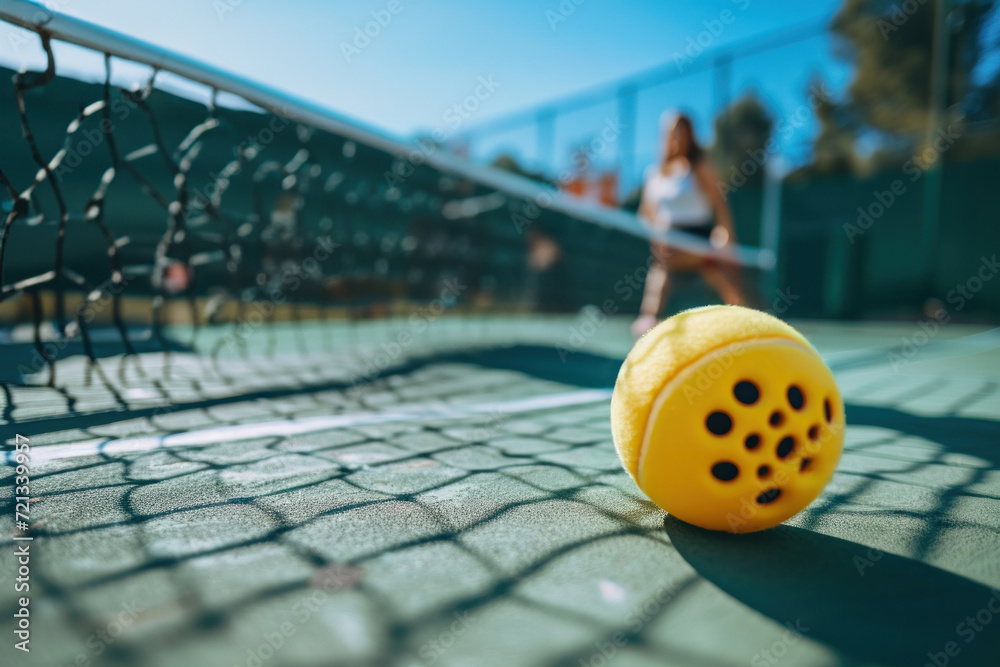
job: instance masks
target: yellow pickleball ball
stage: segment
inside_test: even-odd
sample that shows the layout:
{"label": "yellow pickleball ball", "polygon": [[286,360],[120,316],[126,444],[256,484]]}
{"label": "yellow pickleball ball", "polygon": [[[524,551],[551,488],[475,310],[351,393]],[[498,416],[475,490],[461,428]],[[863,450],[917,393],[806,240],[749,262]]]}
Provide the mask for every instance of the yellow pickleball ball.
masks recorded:
{"label": "yellow pickleball ball", "polygon": [[814,348],[795,328],[764,312],[737,306],[711,306],[684,311],[660,323],[637,342],[619,372],[611,404],[613,440],[624,467],[653,502],[681,520],[707,529],[744,533],[770,528],[795,515],[815,499],[830,479],[841,456],[845,423],[843,401],[832,374]]}

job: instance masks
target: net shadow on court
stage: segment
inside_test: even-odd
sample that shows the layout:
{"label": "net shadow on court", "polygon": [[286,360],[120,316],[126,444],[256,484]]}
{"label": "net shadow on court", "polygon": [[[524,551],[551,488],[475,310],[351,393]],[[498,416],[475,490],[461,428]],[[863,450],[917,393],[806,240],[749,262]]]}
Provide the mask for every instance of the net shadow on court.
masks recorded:
{"label": "net shadow on court", "polygon": [[[314,434],[53,461],[34,477],[40,497],[35,534],[47,548],[37,571],[42,590],[65,620],[67,647],[107,624],[114,607],[136,590],[143,590],[142,622],[107,649],[108,664],[144,664],[185,644],[231,646],[233,636],[296,620],[295,604],[322,598],[321,608],[349,608],[379,640],[373,653],[351,655],[351,664],[381,664],[414,659],[459,618],[490,617],[507,604],[543,624],[586,627],[587,642],[544,650],[549,664],[576,664],[598,642],[624,637],[630,654],[710,665],[710,658],[668,647],[657,637],[676,604],[696,593],[703,578],[780,623],[800,618],[815,637],[856,660],[881,660],[894,665],[948,640],[952,628],[941,620],[989,601],[989,588],[922,562],[949,530],[950,504],[977,493],[976,486],[1000,468],[991,449],[997,428],[990,420],[944,417],[938,430],[900,408],[848,404],[848,422],[876,426],[903,439],[910,429],[943,445],[940,455],[919,463],[870,465],[848,492],[831,491],[793,525],[745,539],[737,567],[732,558],[739,536],[715,535],[673,521],[640,496],[619,465],[608,434],[606,405],[461,419],[348,428]],[[72,438],[111,437],[107,426],[160,435],[279,418],[378,409],[425,400],[452,400],[471,390],[493,399],[574,384],[581,374],[599,385],[617,360],[584,353],[561,376],[556,365],[524,363],[546,357],[543,345],[485,349],[400,369],[370,382],[347,398],[342,388],[305,387],[256,400],[213,403],[74,431]],[[954,466],[954,453],[985,460],[964,483],[947,485],[931,511],[891,510],[894,515],[924,522],[912,559],[882,553],[864,578],[856,573],[857,558],[872,559],[871,548],[810,530],[830,517],[863,521],[871,514],[864,499],[874,486],[887,479],[916,478],[935,466]],[[565,599],[535,582],[578,558],[603,560],[625,543],[628,553],[664,560],[664,600],[634,632],[632,619],[607,617],[599,599]],[[300,651],[337,644],[337,637],[297,639]],[[991,655],[994,635],[985,633],[966,655]],[[677,553],[699,574],[679,576],[667,565]],[[287,664],[330,664],[329,659],[288,657]],[[441,561],[440,572],[413,566],[428,559]],[[162,625],[153,635],[143,636],[145,624]],[[891,435],[872,443],[873,450],[892,441]],[[848,451],[863,455],[866,444],[855,444]]]}
{"label": "net shadow on court", "polygon": [[[617,536],[633,536],[658,542],[662,527],[629,518],[649,503],[633,498],[608,505],[587,498],[591,494],[620,493],[603,477],[620,477],[617,460],[594,450],[606,440],[606,429],[587,427],[607,420],[602,408],[575,412],[559,411],[511,430],[523,417],[488,416],[464,421],[351,429],[318,437],[276,438],[197,449],[174,449],[131,455],[101,456],[53,462],[51,471],[34,475],[42,517],[32,533],[53,553],[66,546],[81,557],[101,542],[132,557],[98,567],[99,572],[78,572],[66,552],[51,571],[43,563],[38,576],[45,596],[51,598],[84,637],[106,621],[78,604],[90,591],[108,589],[163,572],[174,588],[167,607],[178,606],[182,616],[171,634],[155,643],[120,641],[108,653],[127,665],[141,663],[148,651],[165,650],[179,637],[209,636],[233,622],[236,612],[271,599],[318,589],[333,594],[342,589],[365,596],[380,620],[397,615],[390,592],[365,587],[364,562],[446,544],[448,551],[477,564],[483,578],[475,588],[409,622],[388,621],[387,639],[373,663],[418,651],[412,640],[421,628],[451,621],[454,613],[470,613],[498,598],[520,598],[511,592],[521,580],[582,545]],[[463,536],[481,533],[497,516],[532,513],[534,507],[567,504],[583,509],[602,523],[597,537],[562,535],[541,558],[499,564],[463,544]],[[231,606],[210,603],[211,595],[186,576],[185,564],[275,547],[304,570],[292,581],[252,587]],[[393,395],[400,404],[412,399],[412,392],[447,398],[449,379],[467,389],[468,364],[434,366],[374,381],[364,392]],[[214,542],[210,535],[199,538],[166,548],[156,527],[175,522],[200,530],[188,522],[231,525],[232,515],[253,522],[253,530]],[[476,508],[456,507],[439,497],[445,490],[479,488],[488,494],[492,485],[499,497],[470,501]],[[88,495],[111,493],[116,501],[99,513],[74,511]],[[201,429],[235,423],[212,407],[199,408]],[[323,396],[341,395],[341,391],[307,393],[328,412],[345,406],[324,402]],[[256,481],[246,487],[226,480],[250,470]],[[84,478],[100,481],[97,486],[73,483],[63,492],[59,480]],[[577,466],[559,461],[560,456],[587,461],[597,456],[603,461]],[[495,389],[484,371],[476,380],[482,393]],[[304,512],[295,506],[305,496],[322,506]],[[520,600],[543,615],[554,611],[538,601]],[[358,524],[375,521],[385,534],[368,533]],[[500,374],[517,391],[524,382],[512,374]],[[151,426],[169,434],[160,419],[150,418]],[[314,533],[309,526],[324,525],[330,534]],[[82,431],[74,437],[98,436],[104,431]],[[173,432],[190,431],[190,422]],[[323,575],[332,573],[323,589]]]}

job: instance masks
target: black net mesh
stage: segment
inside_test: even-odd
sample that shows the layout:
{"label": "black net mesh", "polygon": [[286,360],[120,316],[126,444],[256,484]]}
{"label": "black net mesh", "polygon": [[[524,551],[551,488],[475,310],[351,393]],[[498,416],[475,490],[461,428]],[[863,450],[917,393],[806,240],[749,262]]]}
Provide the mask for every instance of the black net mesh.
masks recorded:
{"label": "black net mesh", "polygon": [[[563,215],[426,165],[426,156],[444,148],[426,143],[402,157],[303,125],[277,113],[219,106],[214,89],[207,105],[158,89],[156,71],[136,90],[125,90],[111,83],[115,58],[107,57],[103,85],[58,76],[50,37],[39,34],[49,64],[44,72],[8,73],[14,86],[1,89],[0,180],[6,193],[0,254],[1,298],[34,324],[35,369],[48,369],[48,382],[55,385],[56,346],[44,344],[48,338],[80,345],[91,361],[100,356],[91,332],[96,326],[113,326],[121,352],[133,357],[137,345],[165,350],[195,343],[200,325],[230,323],[239,343],[238,329],[250,320],[295,320],[334,317],[351,321],[397,313],[451,293],[455,313],[524,310],[570,311],[613,295],[614,279],[634,273],[648,256],[644,241]],[[170,339],[164,326],[181,321],[193,328],[188,341]]]}

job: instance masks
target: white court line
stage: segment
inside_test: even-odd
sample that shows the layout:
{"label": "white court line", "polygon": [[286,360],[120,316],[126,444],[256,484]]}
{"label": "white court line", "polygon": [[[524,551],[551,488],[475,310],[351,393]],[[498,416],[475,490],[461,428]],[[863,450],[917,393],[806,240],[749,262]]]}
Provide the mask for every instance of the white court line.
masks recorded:
{"label": "white court line", "polygon": [[[417,404],[389,412],[372,412],[282,420],[218,427],[168,435],[118,439],[97,439],[68,444],[45,446],[32,449],[31,462],[35,464],[62,459],[103,454],[109,455],[184,446],[197,446],[268,437],[297,435],[357,426],[409,421],[425,421],[458,419],[497,412],[512,414],[601,402],[611,399],[611,388],[569,392],[509,401],[454,406],[439,402]],[[958,338],[930,342],[920,354],[932,358],[958,356],[994,349],[1000,346],[1000,327]],[[874,365],[888,362],[887,356],[891,348],[875,346],[867,348],[822,354],[825,362],[835,371],[856,366]],[[14,451],[4,452],[4,464],[13,465]]]}
{"label": "white court line", "polygon": [[[594,389],[577,391],[515,400],[465,405],[450,405],[438,402],[417,404],[388,412],[371,412],[292,419],[217,427],[167,435],[117,439],[97,439],[67,444],[35,447],[31,451],[31,465],[42,464],[56,460],[103,454],[112,455],[175,447],[207,445],[266,437],[298,435],[357,426],[409,421],[452,420],[493,413],[512,414],[602,402],[611,399],[612,389]],[[13,466],[14,451],[5,452],[4,463]]]}

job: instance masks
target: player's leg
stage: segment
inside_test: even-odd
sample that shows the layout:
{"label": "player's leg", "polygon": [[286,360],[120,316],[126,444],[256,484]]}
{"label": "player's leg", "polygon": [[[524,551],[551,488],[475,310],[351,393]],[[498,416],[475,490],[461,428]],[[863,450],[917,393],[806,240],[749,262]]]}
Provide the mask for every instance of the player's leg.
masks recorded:
{"label": "player's leg", "polygon": [[666,306],[670,291],[670,273],[685,272],[699,269],[705,260],[701,257],[688,252],[670,248],[666,244],[655,243],[651,245],[653,259],[646,279],[643,298],[640,308],[640,316],[633,324],[632,333],[637,338],[657,324],[660,316]]}
{"label": "player's leg", "polygon": [[705,261],[704,257],[685,251],[675,249],[671,249],[667,258],[668,271],[672,273],[696,271],[703,266]]}
{"label": "player's leg", "polygon": [[651,248],[652,260],[646,277],[639,316],[632,325],[632,333],[637,338],[656,325],[669,295],[669,278],[667,266],[667,259],[670,252],[666,244],[652,243]]}
{"label": "player's leg", "polygon": [[706,283],[716,291],[726,304],[733,305],[745,305],[745,300],[740,285],[734,276],[728,271],[716,264],[703,265],[697,269]]}

